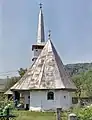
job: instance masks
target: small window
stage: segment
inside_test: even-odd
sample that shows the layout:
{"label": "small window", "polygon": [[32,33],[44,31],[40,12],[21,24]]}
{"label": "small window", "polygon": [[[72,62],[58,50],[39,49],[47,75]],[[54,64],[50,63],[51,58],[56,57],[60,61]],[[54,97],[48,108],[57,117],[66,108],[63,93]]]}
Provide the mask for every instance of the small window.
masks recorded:
{"label": "small window", "polygon": [[30,96],[28,96],[28,99],[30,99]]}
{"label": "small window", "polygon": [[64,99],[66,99],[66,96],[64,96]]}
{"label": "small window", "polygon": [[54,100],[54,93],[52,92],[48,92],[47,95],[47,100]]}

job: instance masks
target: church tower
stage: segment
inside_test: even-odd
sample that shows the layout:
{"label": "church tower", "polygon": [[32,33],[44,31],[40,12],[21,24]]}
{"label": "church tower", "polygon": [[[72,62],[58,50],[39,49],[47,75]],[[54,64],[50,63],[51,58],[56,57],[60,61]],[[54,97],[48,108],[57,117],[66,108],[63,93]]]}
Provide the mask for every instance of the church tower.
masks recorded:
{"label": "church tower", "polygon": [[37,39],[36,44],[32,45],[33,56],[32,61],[35,62],[35,61],[41,52],[45,44],[45,40],[44,27],[44,21],[42,9],[42,4],[40,4],[40,9],[38,22],[38,26],[37,35]]}

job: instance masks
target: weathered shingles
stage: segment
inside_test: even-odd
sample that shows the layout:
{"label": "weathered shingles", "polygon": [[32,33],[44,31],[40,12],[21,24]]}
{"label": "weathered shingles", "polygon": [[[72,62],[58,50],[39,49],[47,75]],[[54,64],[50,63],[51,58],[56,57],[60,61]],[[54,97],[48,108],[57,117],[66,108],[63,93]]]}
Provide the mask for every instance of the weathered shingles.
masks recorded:
{"label": "weathered shingles", "polygon": [[63,63],[62,62],[56,50],[51,41],[52,40],[48,40],[40,55],[39,54],[38,58],[31,68],[29,68],[27,72],[19,82],[14,85],[11,89],[19,89],[21,90],[26,89],[24,90],[33,89],[76,89],[75,85],[73,83],[70,79],[68,75],[64,69]]}

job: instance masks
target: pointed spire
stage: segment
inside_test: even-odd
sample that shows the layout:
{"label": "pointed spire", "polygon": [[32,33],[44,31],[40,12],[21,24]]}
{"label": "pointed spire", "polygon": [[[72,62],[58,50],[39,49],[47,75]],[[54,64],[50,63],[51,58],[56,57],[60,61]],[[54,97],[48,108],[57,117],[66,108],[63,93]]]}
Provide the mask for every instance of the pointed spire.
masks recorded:
{"label": "pointed spire", "polygon": [[37,43],[39,44],[43,42],[45,42],[44,28],[44,22],[42,10],[42,4],[40,2],[39,6],[40,4],[40,9],[39,16],[38,25],[37,38]]}

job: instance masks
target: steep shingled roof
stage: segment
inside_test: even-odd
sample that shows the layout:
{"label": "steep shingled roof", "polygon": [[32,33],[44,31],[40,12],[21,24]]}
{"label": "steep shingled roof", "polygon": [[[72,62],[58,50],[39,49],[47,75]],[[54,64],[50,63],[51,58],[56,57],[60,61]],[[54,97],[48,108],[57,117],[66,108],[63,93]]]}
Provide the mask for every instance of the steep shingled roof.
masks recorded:
{"label": "steep shingled roof", "polygon": [[10,94],[11,95],[14,93],[9,89],[3,94],[8,95]]}
{"label": "steep shingled roof", "polygon": [[76,88],[72,81],[70,79],[67,73],[64,68],[63,64],[54,46],[51,41],[52,40],[48,40],[43,49],[41,53],[34,64],[30,67],[26,73],[11,89],[14,90],[22,90],[39,89],[61,89],[76,90]]}

